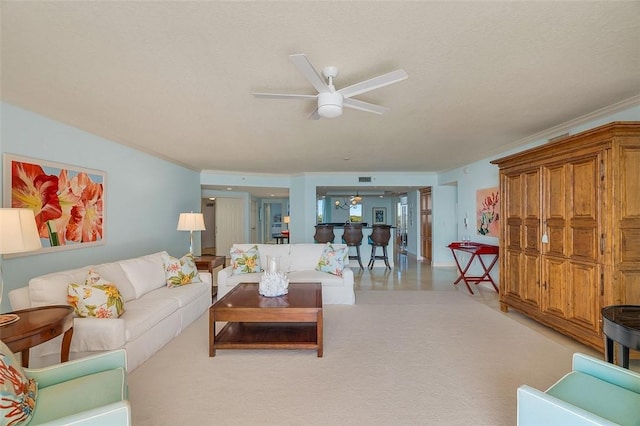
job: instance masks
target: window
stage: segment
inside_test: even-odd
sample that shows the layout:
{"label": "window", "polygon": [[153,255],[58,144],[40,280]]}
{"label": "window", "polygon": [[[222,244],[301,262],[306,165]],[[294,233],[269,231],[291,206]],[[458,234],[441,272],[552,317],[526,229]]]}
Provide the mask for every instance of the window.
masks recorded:
{"label": "window", "polygon": [[326,199],[318,199],[317,202],[317,223],[323,223],[324,216],[325,200]]}
{"label": "window", "polygon": [[350,209],[350,222],[354,223],[358,223],[362,222],[362,204],[355,204],[357,205],[352,205]]}

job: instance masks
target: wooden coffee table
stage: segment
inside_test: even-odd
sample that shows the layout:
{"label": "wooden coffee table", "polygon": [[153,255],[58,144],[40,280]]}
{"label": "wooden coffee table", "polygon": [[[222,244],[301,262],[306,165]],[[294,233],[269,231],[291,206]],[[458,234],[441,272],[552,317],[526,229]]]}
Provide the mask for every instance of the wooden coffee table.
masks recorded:
{"label": "wooden coffee table", "polygon": [[63,305],[54,305],[27,309],[10,312],[20,317],[16,322],[0,327],[0,338],[12,352],[21,352],[22,367],[28,367],[29,361],[29,349],[63,334],[61,353],[61,363],[69,360],[70,345],[73,334],[73,307]]}
{"label": "wooden coffee table", "polygon": [[[289,283],[289,294],[278,297],[264,297],[258,294],[258,283],[240,283],[226,295],[209,308],[209,356],[214,357],[217,349],[315,349],[318,357],[323,357],[323,321],[322,288],[321,283]],[[216,325],[217,321],[228,321],[221,330],[216,335]]]}

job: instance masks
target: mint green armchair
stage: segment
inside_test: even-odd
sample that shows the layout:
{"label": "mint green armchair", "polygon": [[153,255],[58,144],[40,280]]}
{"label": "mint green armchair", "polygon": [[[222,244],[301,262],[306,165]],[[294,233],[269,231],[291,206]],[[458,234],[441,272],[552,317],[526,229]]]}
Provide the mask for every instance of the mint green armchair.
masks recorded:
{"label": "mint green armchair", "polygon": [[36,380],[38,384],[38,393],[32,419],[28,425],[99,425],[110,426],[131,424],[131,417],[128,393],[125,350],[121,349],[38,369],[24,369],[27,376]]}
{"label": "mint green armchair", "polygon": [[547,390],[543,392],[526,385],[520,386],[517,391],[517,401],[518,405],[517,422],[518,426],[539,425],[561,425],[565,426],[582,425],[640,425],[640,374],[632,371],[584,354],[574,353],[572,370]]}

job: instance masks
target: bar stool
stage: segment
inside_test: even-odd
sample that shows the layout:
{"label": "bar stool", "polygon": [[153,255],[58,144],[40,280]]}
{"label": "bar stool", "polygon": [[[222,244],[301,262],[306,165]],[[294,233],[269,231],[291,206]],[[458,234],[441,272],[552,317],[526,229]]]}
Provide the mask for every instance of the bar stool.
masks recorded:
{"label": "bar stool", "polygon": [[364,269],[361,259],[360,246],[363,238],[362,225],[360,224],[344,224],[344,232],[342,238],[343,242],[349,247],[355,247],[357,255],[353,256],[352,254],[348,256],[350,260],[357,260],[361,269]]}
{"label": "bar stool", "polygon": [[335,236],[333,230],[333,225],[328,225],[316,225],[315,227],[316,231],[314,237],[314,241],[317,243],[325,243],[329,242],[333,243]]}
{"label": "bar stool", "polygon": [[[390,225],[373,225],[371,234],[369,238],[369,242],[372,246],[371,253],[371,257],[368,266],[369,270],[373,268],[375,260],[384,260],[386,267],[387,268],[391,269],[388,259],[387,248],[391,235],[390,231],[391,227]],[[383,253],[381,256],[376,254],[377,247],[382,247]]]}

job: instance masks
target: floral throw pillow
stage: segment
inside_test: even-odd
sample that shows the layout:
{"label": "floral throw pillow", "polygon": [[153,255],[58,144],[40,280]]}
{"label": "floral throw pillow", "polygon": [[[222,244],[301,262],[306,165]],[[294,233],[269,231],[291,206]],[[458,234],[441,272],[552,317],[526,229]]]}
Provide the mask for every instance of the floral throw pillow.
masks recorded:
{"label": "floral throw pillow", "polygon": [[190,252],[179,259],[168,255],[164,259],[165,272],[167,285],[170,288],[178,287],[189,284],[202,282],[197,269],[193,255]]}
{"label": "floral throw pillow", "polygon": [[68,288],[67,302],[73,307],[76,314],[80,317],[107,318],[118,318],[124,311],[124,301],[116,286],[101,278],[99,274],[91,269],[84,284],[69,283]]}
{"label": "floral throw pillow", "polygon": [[245,251],[241,250],[242,249],[232,247],[230,251],[232,270],[233,275],[261,272],[260,258],[257,245],[254,245],[253,247]]}
{"label": "floral throw pillow", "polygon": [[342,276],[342,271],[348,264],[348,247],[336,249],[331,243],[327,243],[324,248],[323,252],[317,265],[316,270],[329,273],[338,276]]}
{"label": "floral throw pillow", "polygon": [[0,340],[0,424],[5,425],[26,425],[31,419],[35,408],[37,393],[37,384],[35,380],[27,377],[24,371],[9,348]]}

